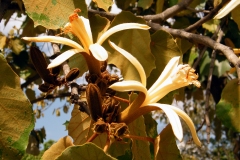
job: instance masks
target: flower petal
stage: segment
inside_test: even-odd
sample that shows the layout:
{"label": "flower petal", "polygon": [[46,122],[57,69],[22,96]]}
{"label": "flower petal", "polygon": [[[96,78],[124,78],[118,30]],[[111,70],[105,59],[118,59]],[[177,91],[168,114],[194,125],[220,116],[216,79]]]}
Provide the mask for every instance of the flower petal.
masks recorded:
{"label": "flower petal", "polygon": [[220,19],[226,15],[230,12],[236,7],[240,4],[240,1],[238,0],[232,0],[225,6],[224,7],[221,11],[220,9],[220,12],[213,18],[216,19]]}
{"label": "flower petal", "polygon": [[113,84],[110,86],[108,87],[114,90],[122,92],[131,91],[138,91],[143,92],[146,96],[147,92],[147,89],[140,82],[131,80],[126,80],[128,81],[117,82]]}
{"label": "flower petal", "polygon": [[114,44],[113,42],[109,41],[109,44],[117,51],[127,58],[135,67],[138,71],[141,79],[141,81],[144,87],[145,86],[146,88],[146,75],[144,70],[142,66],[136,58],[134,57],[128,52]]}
{"label": "flower petal", "polygon": [[175,136],[176,136],[179,141],[182,141],[183,137],[183,132],[181,123],[179,118],[177,114],[170,108],[169,109],[169,105],[157,103],[154,103],[146,105],[149,106],[154,106],[159,108],[164,111],[167,116],[172,127],[173,132]]}
{"label": "flower petal", "polygon": [[186,123],[188,126],[191,132],[193,139],[194,142],[199,146],[201,146],[201,143],[197,135],[195,127],[191,119],[185,112],[178,108],[170,105],[168,105],[168,107],[175,111]]}
{"label": "flower petal", "polygon": [[124,24],[120,24],[113,27],[108,30],[102,34],[102,36],[98,39],[97,43],[100,44],[101,44],[110,36],[115,33],[119,31],[130,29],[141,29],[146,30],[150,29],[150,27],[146,25],[137,23],[122,23]]}
{"label": "flower petal", "polygon": [[101,45],[97,44],[91,44],[89,47],[89,49],[94,57],[98,60],[100,61],[104,61],[108,58],[108,54],[107,52]]}
{"label": "flower petal", "polygon": [[171,72],[174,72],[177,67],[180,57],[178,55],[177,57],[173,57],[168,63],[165,67],[163,71],[157,80],[151,87],[148,91],[148,93],[155,94],[153,93],[157,92],[159,91],[155,89],[173,73]]}
{"label": "flower petal", "polygon": [[81,18],[83,22],[87,33],[89,38],[93,44],[92,35],[92,34],[89,21],[88,19],[82,16],[79,17]]}
{"label": "flower petal", "polygon": [[48,42],[59,43],[67,45],[73,47],[75,49],[83,49],[83,47],[77,43],[69,39],[63,37],[53,36],[43,36],[39,37],[23,37],[22,39],[29,41],[38,42]]}
{"label": "flower petal", "polygon": [[75,54],[80,52],[84,52],[83,48],[82,50],[80,49],[72,49],[70,50],[69,50],[63,53],[57,57],[49,64],[47,68],[49,68],[47,69],[55,67],[61,64],[67,60],[68,59]]}

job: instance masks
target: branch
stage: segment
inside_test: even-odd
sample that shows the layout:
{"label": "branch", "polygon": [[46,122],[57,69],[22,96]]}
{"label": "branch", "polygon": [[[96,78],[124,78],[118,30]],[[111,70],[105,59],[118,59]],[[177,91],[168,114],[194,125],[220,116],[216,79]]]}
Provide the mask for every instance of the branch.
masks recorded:
{"label": "branch", "polygon": [[[153,15],[139,16],[137,17],[141,17],[147,21],[153,20],[152,21],[160,23],[175,15],[179,12],[183,10],[187,9],[188,5],[194,0],[184,0],[179,3],[173,6],[158,14]],[[116,14],[109,13],[100,11],[96,11],[96,10],[89,9],[88,12],[89,16],[91,16],[95,14],[98,14],[104,17],[105,17],[111,21],[113,20],[116,15]]]}
{"label": "branch", "polygon": [[189,26],[184,30],[188,32],[189,32],[193,31],[199,27],[204,23],[209,20],[213,18],[223,6],[226,2],[227,2],[229,1],[225,0],[223,1],[216,7],[212,10],[210,12],[208,15],[200,19],[200,20],[193,24]]}
{"label": "branch", "polygon": [[183,30],[167,28],[163,27],[158,24],[150,22],[148,22],[148,25],[154,29],[155,31],[158,30],[163,30],[171,34],[172,36],[177,37],[188,40],[189,41],[193,43],[195,43],[202,44],[211,48],[214,50],[222,52],[225,55],[229,62],[230,62],[236,67],[237,73],[240,82],[240,61],[236,55],[234,53],[232,49],[222,44],[217,42],[206,36],[204,36],[192,33],[189,33]]}
{"label": "branch", "polygon": [[154,22],[156,22],[161,23],[161,22],[166,20],[171,17],[172,17],[178,13],[179,12],[183,10],[187,9],[188,5],[190,5],[193,0],[184,0],[179,3],[165,10],[161,13],[154,15],[149,15],[143,16],[141,17],[147,21],[152,20]]}
{"label": "branch", "polygon": [[48,99],[59,98],[67,97],[71,96],[71,93],[67,92],[68,93],[54,94],[48,94],[50,95],[40,97],[33,100],[31,100],[31,102],[32,104],[42,100]]}

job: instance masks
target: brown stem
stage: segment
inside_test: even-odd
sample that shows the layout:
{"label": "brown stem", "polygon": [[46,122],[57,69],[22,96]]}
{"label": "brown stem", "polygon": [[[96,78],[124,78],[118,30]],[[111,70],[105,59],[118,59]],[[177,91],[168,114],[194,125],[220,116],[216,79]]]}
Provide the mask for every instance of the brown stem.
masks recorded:
{"label": "brown stem", "polygon": [[31,100],[31,102],[32,104],[42,100],[49,99],[57,98],[68,97],[72,94],[70,93],[63,93],[59,94],[55,95],[57,94],[48,94],[47,96],[43,96],[35,99],[33,100]]}
{"label": "brown stem", "polygon": [[154,139],[149,137],[145,137],[133,135],[125,135],[124,138],[129,138],[137,140],[148,141],[154,144]]}
{"label": "brown stem", "polygon": [[126,99],[120,97],[114,96],[113,97],[113,98],[119,101],[121,101],[128,104],[130,103],[130,101]]}
{"label": "brown stem", "polygon": [[[216,50],[213,50],[211,58],[210,66],[209,71],[207,86],[206,91],[206,96],[205,113],[205,118],[207,129],[206,127],[207,137],[208,142],[209,144],[210,136],[210,132],[211,128],[209,116],[209,112],[210,108],[209,105],[209,101],[211,93],[210,94],[210,89],[212,82],[212,76],[214,68],[215,61],[216,57]],[[223,34],[222,30],[220,30],[219,33],[219,35],[216,41],[216,42],[220,42],[222,38]]]}
{"label": "brown stem", "polygon": [[87,63],[90,75],[91,74],[95,74],[99,76],[100,76],[101,72],[100,63],[100,61],[99,61],[93,57],[93,56],[86,53],[82,53],[82,54],[84,57]]}
{"label": "brown stem", "polygon": [[188,5],[190,5],[193,0],[184,0],[179,3],[167,9],[161,13],[160,14],[152,15],[148,15],[141,17],[144,19],[148,21],[150,20],[157,23],[161,23],[161,22],[166,20],[171,17],[172,17],[178,13],[179,12],[186,9]]}
{"label": "brown stem", "polygon": [[94,133],[93,134],[87,141],[87,142],[91,142],[100,134]]}
{"label": "brown stem", "polygon": [[110,144],[110,139],[108,135],[107,137],[106,144],[103,149],[104,152],[106,153],[108,149],[109,148],[111,143]]}
{"label": "brown stem", "polygon": [[133,102],[133,103],[130,104],[130,106],[128,106],[125,110],[121,112],[119,118],[118,117],[118,122],[123,122],[127,124],[131,123],[133,121],[140,116],[143,115],[144,111],[143,114],[141,111],[143,110],[139,110],[139,108],[144,101],[146,97],[146,95],[145,94],[140,92],[138,96]]}

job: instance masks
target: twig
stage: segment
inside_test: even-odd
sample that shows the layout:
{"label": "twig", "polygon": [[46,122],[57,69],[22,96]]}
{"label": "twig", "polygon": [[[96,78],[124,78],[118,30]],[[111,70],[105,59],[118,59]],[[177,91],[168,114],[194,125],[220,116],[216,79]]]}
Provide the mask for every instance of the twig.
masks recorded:
{"label": "twig", "polygon": [[108,135],[107,138],[106,143],[103,150],[105,153],[106,153],[108,149],[109,148],[111,143],[110,144],[110,139]]}
{"label": "twig", "polygon": [[223,0],[221,3],[212,10],[210,11],[208,15],[200,19],[200,20],[193,24],[189,26],[184,30],[188,32],[189,32],[193,31],[199,27],[204,23],[209,20],[212,19],[223,6],[227,1],[228,0]]}
{"label": "twig", "polygon": [[154,139],[149,137],[144,137],[133,135],[126,135],[122,137],[127,138],[129,138],[137,140],[148,141],[154,144]]}
{"label": "twig", "polygon": [[[186,9],[188,5],[190,5],[193,0],[185,0],[173,6],[158,14],[153,15],[139,16],[137,17],[140,17],[146,20],[147,21],[151,21],[149,20],[160,23],[175,15],[179,12]],[[116,14],[109,13],[105,12],[98,11],[90,9],[89,11],[88,9],[89,16],[91,16],[95,14],[98,14],[104,17],[105,17],[110,20],[113,20],[116,15]]]}
{"label": "twig", "polygon": [[224,45],[215,41],[210,38],[209,37],[187,32],[183,30],[175,29],[174,29],[163,27],[158,24],[150,22],[148,22],[148,25],[153,28],[151,29],[158,30],[163,30],[169,33],[175,37],[177,37],[185,39],[193,43],[195,43],[202,44],[211,48],[217,51],[220,51],[225,55],[229,62],[230,62],[236,67],[237,73],[240,82],[240,61],[231,48]]}
{"label": "twig", "polygon": [[93,134],[87,141],[87,142],[91,142],[100,134],[97,133],[93,133]]}
{"label": "twig", "polygon": [[37,74],[32,77],[28,78],[27,79],[25,83],[21,84],[21,87],[22,89],[25,88],[34,81],[40,78],[41,77]]}
{"label": "twig", "polygon": [[[196,68],[198,65],[204,54],[208,47],[206,45],[201,51],[197,59],[194,63],[192,67],[192,68],[196,69]],[[211,38],[214,40],[215,40],[219,31],[220,27],[219,26],[217,30]]]}
{"label": "twig", "polygon": [[192,12],[197,13],[201,12],[205,13],[209,13],[211,11],[205,10],[201,10],[203,9],[197,10],[196,9],[189,7],[187,7],[185,8]]}
{"label": "twig", "polygon": [[47,96],[43,96],[35,99],[31,101],[32,104],[42,100],[49,99],[57,98],[68,97],[72,94],[69,93],[63,93],[59,94],[55,95],[57,94],[48,94]]}
{"label": "twig", "polygon": [[172,17],[178,13],[179,12],[186,9],[188,5],[190,5],[193,0],[184,0],[179,3],[167,9],[161,13],[154,15],[148,15],[141,17],[147,21],[151,21],[150,20],[157,23],[161,23],[161,22],[166,20],[171,17]]}

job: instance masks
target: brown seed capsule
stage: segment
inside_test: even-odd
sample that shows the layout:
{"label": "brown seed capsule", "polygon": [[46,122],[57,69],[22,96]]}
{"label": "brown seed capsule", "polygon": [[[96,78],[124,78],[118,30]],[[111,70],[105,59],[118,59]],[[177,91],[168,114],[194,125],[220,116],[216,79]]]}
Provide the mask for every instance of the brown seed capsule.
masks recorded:
{"label": "brown seed capsule", "polygon": [[45,57],[44,58],[43,54],[37,47],[31,46],[30,51],[30,57],[35,68],[38,73],[42,79],[46,82],[50,84],[54,84],[55,80],[55,77],[53,76],[51,76],[50,70],[47,69],[47,63]]}
{"label": "brown seed capsule", "polygon": [[109,131],[111,136],[112,136],[117,140],[119,141],[122,140],[122,137],[128,134],[129,134],[129,130],[127,125],[124,123],[111,123],[109,126]]}
{"label": "brown seed capsule", "polygon": [[102,98],[101,94],[99,90],[99,87],[95,84],[89,83],[87,88],[86,91],[86,96],[90,112],[91,116],[94,121],[98,121],[96,120],[102,117]]}
{"label": "brown seed capsule", "polygon": [[116,122],[117,118],[119,115],[121,111],[121,109],[120,102],[111,97],[107,96],[106,96],[103,101],[102,109],[103,111],[103,120],[108,123]]}
{"label": "brown seed capsule", "polygon": [[73,70],[72,68],[68,74],[67,74],[65,78],[66,82],[68,82],[72,81],[78,77],[79,73],[79,69],[77,68],[73,68]]}
{"label": "brown seed capsule", "polygon": [[95,124],[94,122],[93,130],[94,132],[100,134],[106,132],[108,129],[108,124],[103,121],[101,117],[100,120],[99,118]]}

